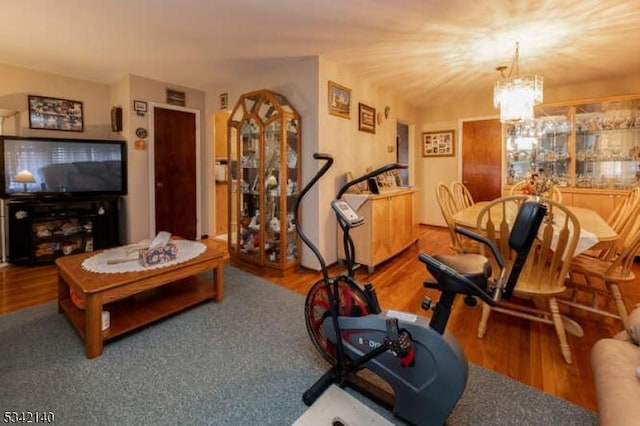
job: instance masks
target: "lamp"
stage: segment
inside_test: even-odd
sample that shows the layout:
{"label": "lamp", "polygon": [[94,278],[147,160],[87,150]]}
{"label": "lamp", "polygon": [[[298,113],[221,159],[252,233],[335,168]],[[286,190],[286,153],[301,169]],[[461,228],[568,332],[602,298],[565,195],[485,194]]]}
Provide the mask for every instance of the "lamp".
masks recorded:
{"label": "lamp", "polygon": [[519,55],[519,43],[516,41],[516,48],[514,57],[510,68],[508,74],[504,74],[508,67],[504,66],[497,67],[496,70],[500,71],[502,79],[495,82],[494,89],[494,107],[500,108],[500,121],[504,123],[512,122],[530,119],[534,119],[534,106],[541,103],[543,99],[543,79],[541,76],[529,74],[520,74],[518,65]]}
{"label": "lamp", "polygon": [[24,187],[24,192],[27,192],[27,184],[31,183],[35,183],[36,181],[32,173],[27,170],[22,170],[15,176],[14,181],[16,182],[23,183]]}

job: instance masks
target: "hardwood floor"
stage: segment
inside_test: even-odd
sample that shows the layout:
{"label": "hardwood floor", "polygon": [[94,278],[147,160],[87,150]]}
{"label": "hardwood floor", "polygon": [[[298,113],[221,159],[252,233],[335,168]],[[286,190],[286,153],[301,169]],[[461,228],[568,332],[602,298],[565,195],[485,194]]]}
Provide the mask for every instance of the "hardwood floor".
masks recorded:
{"label": "hardwood floor", "polygon": [[[476,333],[481,307],[467,307],[459,297],[447,328],[461,343],[470,362],[474,363],[591,410],[597,411],[590,364],[590,350],[593,344],[601,338],[612,336],[623,328],[621,321],[590,314],[583,311],[563,309],[584,328],[584,338],[568,335],[574,358],[573,365],[564,364],[553,327],[495,313],[491,317],[487,334],[483,339],[478,339]],[[447,229],[421,225],[419,242],[391,260],[377,267],[373,274],[368,275],[365,268],[358,269],[357,276],[360,282],[373,282],[383,308],[400,310],[430,316],[420,308],[423,297],[429,295],[435,302],[438,297],[437,291],[423,288],[422,283],[428,276],[425,267],[416,257],[420,251],[432,254],[449,252],[449,237]],[[0,314],[55,300],[57,296],[57,280],[55,265],[27,267],[10,265],[0,269]],[[259,273],[265,278],[304,295],[310,286],[320,278],[320,272],[300,268],[282,278],[266,271]],[[640,301],[639,279],[623,286],[622,290],[628,310]],[[332,274],[341,271],[341,265],[332,265]],[[218,244],[226,252],[226,246],[212,240],[204,240],[211,244]],[[635,264],[636,276],[640,277],[640,265]]]}

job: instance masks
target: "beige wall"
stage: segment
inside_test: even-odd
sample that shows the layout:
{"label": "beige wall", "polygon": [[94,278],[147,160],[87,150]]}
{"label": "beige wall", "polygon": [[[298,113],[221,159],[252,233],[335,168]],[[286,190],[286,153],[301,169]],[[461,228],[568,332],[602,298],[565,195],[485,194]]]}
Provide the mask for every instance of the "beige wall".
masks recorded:
{"label": "beige wall", "polygon": [[[7,120],[7,124],[4,129],[4,133],[25,136],[110,139],[118,139],[118,135],[111,132],[110,125],[110,118],[109,87],[101,84],[69,78],[61,76],[0,64],[0,109],[16,111],[15,121]],[[28,104],[27,95],[37,95],[81,101],[83,104],[84,132],[53,131],[49,130],[29,129]]]}

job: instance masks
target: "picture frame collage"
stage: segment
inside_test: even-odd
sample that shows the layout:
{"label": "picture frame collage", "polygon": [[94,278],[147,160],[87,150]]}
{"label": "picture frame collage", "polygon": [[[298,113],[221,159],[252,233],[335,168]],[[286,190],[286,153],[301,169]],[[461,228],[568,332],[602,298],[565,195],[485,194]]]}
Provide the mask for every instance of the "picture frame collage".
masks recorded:
{"label": "picture frame collage", "polygon": [[[330,80],[328,82],[328,113],[342,118],[351,119],[352,89]],[[376,112],[376,108],[362,103],[358,103],[358,130],[369,133],[376,134],[376,126],[382,124],[383,121],[389,117],[391,110],[390,106],[386,106],[383,111]]]}

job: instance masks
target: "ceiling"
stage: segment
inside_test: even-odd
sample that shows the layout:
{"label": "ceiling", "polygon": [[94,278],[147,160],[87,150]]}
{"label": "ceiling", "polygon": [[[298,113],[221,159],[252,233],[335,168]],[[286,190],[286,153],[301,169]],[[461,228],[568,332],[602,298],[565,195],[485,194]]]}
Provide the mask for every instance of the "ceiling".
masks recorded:
{"label": "ceiling", "polygon": [[496,66],[511,64],[516,42],[520,42],[520,72],[542,74],[546,87],[631,76],[640,72],[640,0],[445,0],[117,0],[3,0],[0,12],[0,62],[92,81],[110,84],[129,73],[196,89],[221,88],[225,83],[285,60],[317,55],[347,67],[356,75],[416,106],[445,104],[452,100],[491,92],[493,83],[499,76]]}

